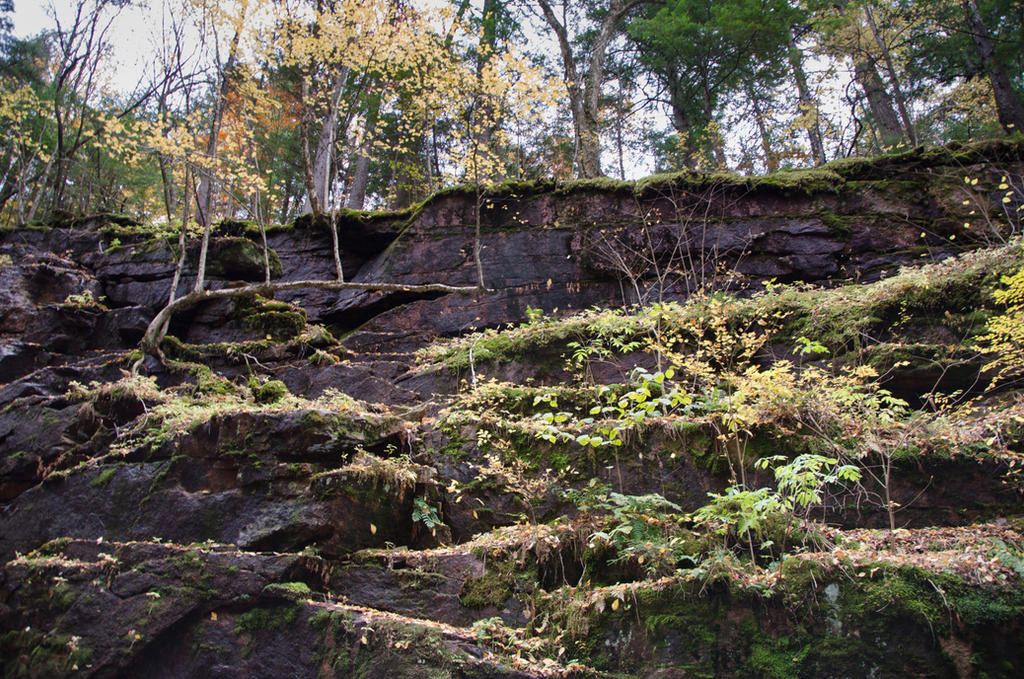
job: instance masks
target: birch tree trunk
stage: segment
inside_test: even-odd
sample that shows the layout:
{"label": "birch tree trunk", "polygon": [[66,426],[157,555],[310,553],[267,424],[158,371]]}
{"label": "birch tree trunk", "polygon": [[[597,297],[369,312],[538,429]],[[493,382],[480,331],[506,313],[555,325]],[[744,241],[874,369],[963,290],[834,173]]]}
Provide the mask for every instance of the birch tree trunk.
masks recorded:
{"label": "birch tree trunk", "polygon": [[[319,132],[310,170],[316,202],[320,209],[326,211],[328,207],[328,203],[331,174],[331,163],[334,153],[334,146],[341,98],[348,80],[350,70],[347,66],[341,68],[332,85],[330,100],[328,104],[328,110]],[[314,198],[311,194],[307,199],[307,208],[313,206]]]}

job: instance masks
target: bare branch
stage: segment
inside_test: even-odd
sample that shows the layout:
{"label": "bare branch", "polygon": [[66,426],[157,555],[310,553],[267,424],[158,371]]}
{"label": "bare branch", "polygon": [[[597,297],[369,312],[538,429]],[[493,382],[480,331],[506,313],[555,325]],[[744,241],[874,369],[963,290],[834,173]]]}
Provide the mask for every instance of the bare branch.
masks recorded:
{"label": "bare branch", "polygon": [[[162,356],[159,346],[163,339],[168,322],[174,314],[194,307],[203,302],[220,299],[227,299],[257,294],[267,296],[279,291],[302,289],[346,290],[358,290],[384,292],[467,294],[487,292],[484,288],[472,286],[452,286],[444,284],[416,284],[345,282],[334,280],[300,280],[257,284],[213,290],[195,290],[169,303],[152,319],[140,344],[143,352],[158,357]],[[137,370],[139,363],[133,369]]]}

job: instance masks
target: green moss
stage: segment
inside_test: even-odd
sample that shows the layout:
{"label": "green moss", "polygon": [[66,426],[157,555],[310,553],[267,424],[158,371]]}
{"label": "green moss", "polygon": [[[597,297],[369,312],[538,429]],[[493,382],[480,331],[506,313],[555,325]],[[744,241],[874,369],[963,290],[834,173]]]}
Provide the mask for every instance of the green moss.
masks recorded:
{"label": "green moss", "polygon": [[276,590],[282,590],[291,594],[298,596],[308,597],[313,593],[307,583],[301,582],[286,582],[284,583],[277,583],[267,586],[275,589]]}
{"label": "green moss", "polygon": [[600,192],[601,193],[624,192],[632,193],[635,189],[635,182],[618,180],[605,177],[585,179],[568,181],[561,184],[552,192],[556,195],[570,195],[578,193]]}
{"label": "green moss", "polygon": [[0,635],[0,657],[4,657],[3,672],[4,679],[68,676],[85,670],[89,661],[94,655],[94,650],[81,644],[80,637],[53,631],[46,633],[29,628],[13,630]]}
{"label": "green moss", "polygon": [[[180,373],[187,373],[195,380],[195,396],[207,395],[212,396],[237,395],[239,390],[235,385],[225,378],[218,375],[208,366],[201,363],[188,360],[174,360],[169,358],[165,362],[166,366]],[[177,347],[186,352],[189,345],[185,345],[169,335],[165,340],[164,345],[171,347]]]}
{"label": "green moss", "polygon": [[0,227],[0,233],[12,233],[21,230],[42,232],[46,232],[56,228],[49,224],[43,223],[39,221],[34,221],[24,225],[10,224],[5,224]]}
{"label": "green moss", "polygon": [[813,648],[808,639],[786,635],[773,638],[763,634],[757,625],[748,620],[744,622],[744,635],[751,640],[748,654],[744,662],[745,676],[760,677],[767,679],[797,679],[807,675],[802,671],[807,657]]}
{"label": "green moss", "polygon": [[[871,631],[883,638],[897,621],[909,621],[940,633],[956,632],[953,621],[958,619],[967,626],[978,627],[1007,625],[1024,617],[1024,592],[1008,588],[987,588],[970,584],[953,575],[929,572],[910,565],[877,564],[861,563],[857,568],[866,575],[854,579],[812,560],[790,559],[784,562],[782,569],[784,589],[790,602],[811,604],[809,611],[813,615],[831,607],[832,613],[843,627]],[[835,583],[831,603],[822,603],[822,594],[830,583]]]}
{"label": "green moss", "polygon": [[747,309],[752,316],[784,318],[782,326],[775,334],[775,341],[792,342],[801,336],[820,342],[836,356],[863,348],[865,338],[903,332],[922,324],[943,324],[952,331],[982,332],[980,320],[985,317],[984,308],[992,306],[991,293],[1001,277],[1020,265],[1019,248],[996,248],[905,271],[897,275],[869,285],[852,285],[829,289],[796,290],[785,289],[773,295],[766,295]]}
{"label": "green moss", "polygon": [[460,601],[463,606],[476,609],[490,607],[502,608],[513,594],[512,586],[507,577],[502,575],[500,565],[491,565],[485,575],[467,578],[460,592]]}
{"label": "green moss", "polygon": [[243,354],[252,354],[264,351],[276,345],[273,341],[264,339],[235,342],[226,342],[195,344],[186,344],[176,337],[168,335],[161,346],[165,354],[173,358],[184,361],[207,362],[212,358],[227,358],[242,362]]}
{"label": "green moss", "polygon": [[257,607],[238,615],[235,619],[235,631],[252,633],[264,630],[274,630],[292,624],[297,618],[302,609],[302,605],[294,604],[282,604]]}
{"label": "green moss", "polygon": [[250,297],[239,297],[235,303],[235,317],[242,319],[246,326],[278,342],[293,339],[302,333],[306,326],[306,314],[303,308],[285,302],[267,299],[257,294]]}
{"label": "green moss", "polygon": [[547,445],[533,434],[519,431],[511,431],[506,436],[514,455],[518,458],[528,463],[531,470],[535,470],[547,468],[559,472],[569,469],[573,461],[582,454],[585,459],[589,459],[593,455],[591,450],[577,447],[573,448],[563,445]]}
{"label": "green moss", "polygon": [[773,592],[740,586],[726,575],[713,577],[711,561],[701,565],[708,573],[704,581],[654,585],[607,597],[602,601],[588,588],[563,588],[538,600],[537,618],[559,632],[558,643],[576,658],[598,669],[643,676],[660,667],[686,668],[686,676],[740,676],[786,678],[825,676],[954,676],[953,665],[936,639],[964,639],[974,652],[973,661],[992,676],[1006,676],[1006,643],[1016,644],[1021,632],[1024,592],[971,585],[953,576],[889,564],[860,564],[856,573],[846,567],[833,567],[830,556],[826,564],[809,559],[786,559],[781,566],[781,579]]}
{"label": "green moss", "polygon": [[753,188],[780,190],[784,192],[798,192],[810,195],[816,193],[837,193],[843,186],[845,182],[843,177],[828,168],[819,167],[817,168],[790,170],[780,170],[774,173],[759,178],[753,184]]}
{"label": "green moss", "polygon": [[48,556],[56,556],[62,554],[66,548],[71,542],[71,538],[63,537],[51,540],[45,543],[32,552],[31,556],[47,557]]}
{"label": "green moss", "polygon": [[51,588],[49,593],[50,595],[49,604],[53,610],[64,611],[68,610],[78,597],[78,589],[65,582],[56,582]]}
{"label": "green moss", "polygon": [[349,611],[337,609],[322,608],[318,608],[308,619],[310,625],[315,629],[325,631],[330,627],[334,627],[340,630],[344,629],[353,622],[354,617]]}
{"label": "green moss", "polygon": [[964,167],[980,163],[998,163],[1024,160],[1024,139],[1007,139],[985,140],[966,144],[954,142],[941,146],[921,146],[898,150],[870,158],[844,158],[831,161],[822,167],[847,179],[885,179],[920,168],[950,167],[957,173],[961,173]]}
{"label": "green moss", "polygon": [[635,192],[637,196],[648,196],[671,190],[681,190],[700,195],[712,189],[727,188],[747,191],[764,190],[801,193],[809,195],[822,192],[836,193],[845,185],[845,179],[828,167],[820,167],[811,169],[783,170],[764,176],[746,176],[728,173],[701,173],[689,171],[653,175],[637,182]]}
{"label": "green moss", "polygon": [[833,212],[827,211],[821,211],[816,215],[828,229],[830,233],[838,237],[843,238],[848,237],[851,231],[848,218],[841,217]]}
{"label": "green moss", "polygon": [[272,404],[278,402],[290,393],[285,383],[279,380],[270,380],[257,386],[254,390],[254,398],[257,403],[264,404]]}
{"label": "green moss", "polygon": [[117,468],[115,465],[104,470],[93,479],[90,485],[97,488],[103,488],[107,486],[117,472]]}
{"label": "green moss", "polygon": [[[219,240],[212,249],[207,271],[210,276],[233,279],[240,278],[247,280],[262,280],[265,266],[262,246],[247,238],[227,238]],[[279,278],[283,272],[282,265],[276,252],[271,249],[267,252],[272,278]]]}

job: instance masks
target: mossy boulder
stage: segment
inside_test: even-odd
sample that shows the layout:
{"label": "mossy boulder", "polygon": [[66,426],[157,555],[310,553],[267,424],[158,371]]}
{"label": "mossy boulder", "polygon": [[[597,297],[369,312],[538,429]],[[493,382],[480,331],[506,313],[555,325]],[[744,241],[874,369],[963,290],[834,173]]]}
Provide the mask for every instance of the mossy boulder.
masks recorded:
{"label": "mossy boulder", "polygon": [[256,386],[253,391],[254,398],[257,403],[266,404],[271,404],[279,401],[289,394],[287,386],[281,380],[270,380]]}
{"label": "mossy boulder", "polygon": [[262,336],[278,342],[290,340],[302,333],[306,326],[306,313],[303,308],[286,302],[269,299],[257,295],[240,298],[235,302],[235,317],[241,319],[246,327]]}

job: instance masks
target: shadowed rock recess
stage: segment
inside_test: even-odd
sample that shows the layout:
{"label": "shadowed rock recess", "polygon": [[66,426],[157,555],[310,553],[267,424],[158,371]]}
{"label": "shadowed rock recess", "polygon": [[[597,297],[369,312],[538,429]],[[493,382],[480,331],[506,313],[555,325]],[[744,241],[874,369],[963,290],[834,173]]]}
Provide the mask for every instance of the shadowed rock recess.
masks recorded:
{"label": "shadowed rock recess", "polygon": [[[478,218],[486,291],[457,295],[307,290],[210,302],[172,318],[161,364],[149,356],[136,376],[130,373],[145,326],[168,300],[177,257],[177,233],[110,216],[0,231],[0,564],[0,662],[3,677],[1017,677],[1024,673],[1024,478],[1024,401],[1019,365],[1002,373],[990,330],[1007,312],[1001,291],[1024,264],[1019,234],[1024,147],[1020,142],[932,148],[755,178],[666,174],[638,182],[527,183],[448,190],[402,213],[344,213],[336,216],[348,280],[475,286],[474,234]],[[333,279],[330,224],[303,219],[267,230],[272,280]],[[215,228],[207,274],[213,289],[264,280],[264,256],[258,227],[231,221]],[[191,243],[177,295],[193,285],[199,243]]]}

